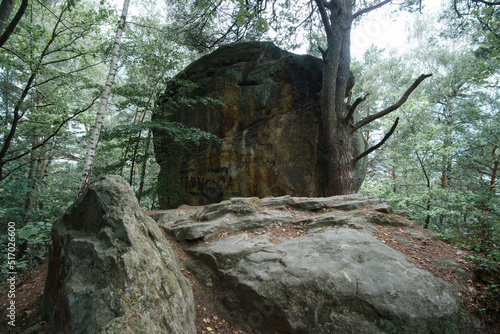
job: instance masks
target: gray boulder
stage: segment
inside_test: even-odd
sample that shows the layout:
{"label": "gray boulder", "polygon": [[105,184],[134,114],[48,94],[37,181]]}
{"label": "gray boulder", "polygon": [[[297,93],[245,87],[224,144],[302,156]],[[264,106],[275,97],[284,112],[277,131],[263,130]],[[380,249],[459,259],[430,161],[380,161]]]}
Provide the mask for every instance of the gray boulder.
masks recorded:
{"label": "gray boulder", "polygon": [[130,187],[120,176],[106,176],[91,185],[85,193],[65,213],[55,224],[52,231],[52,244],[50,248],[48,275],[45,288],[42,313],[50,325],[51,333],[195,333],[193,296],[189,281],[182,275],[177,257],[153,219],[144,216]]}
{"label": "gray boulder", "polygon": [[[195,238],[205,240],[196,247],[188,246],[185,250],[191,258],[185,262],[188,269],[208,294],[250,333],[370,333],[474,333],[473,320],[462,307],[456,290],[429,272],[416,268],[403,254],[385,245],[370,234],[378,225],[407,226],[412,224],[408,219],[396,215],[376,198],[356,195],[322,198],[270,197],[259,200],[254,198],[230,200],[192,210],[187,218],[162,220],[161,227],[181,241],[189,241]],[[176,210],[171,210],[168,217],[177,217]]]}
{"label": "gray boulder", "polygon": [[199,262],[212,270],[212,276],[207,277],[218,288],[224,287],[233,290],[230,308],[248,316],[246,322],[256,333],[466,333],[470,333],[471,327],[454,290],[443,281],[429,273],[413,266],[403,255],[373,238],[368,232],[344,228],[330,228],[310,230],[306,235],[277,244],[270,243],[268,235],[253,236],[246,234],[240,234],[218,241],[212,241],[211,245],[189,249],[189,253]]}

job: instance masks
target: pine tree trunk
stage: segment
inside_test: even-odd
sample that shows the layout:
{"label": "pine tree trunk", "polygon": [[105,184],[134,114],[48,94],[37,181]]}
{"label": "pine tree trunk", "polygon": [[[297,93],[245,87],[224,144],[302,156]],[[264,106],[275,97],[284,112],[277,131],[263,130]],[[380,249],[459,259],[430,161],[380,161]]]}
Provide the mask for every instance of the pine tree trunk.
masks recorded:
{"label": "pine tree trunk", "polygon": [[118,62],[121,40],[126,21],[130,0],[124,0],[123,5],[122,12],[117,30],[116,32],[110,69],[104,89],[101,98],[98,113],[97,111],[96,119],[89,143],[85,159],[82,177],[81,178],[77,193],[77,198],[82,194],[90,183],[96,150],[99,141],[104,119],[105,112],[113,83],[115,78]]}
{"label": "pine tree trunk", "polygon": [[393,184],[393,193],[397,193],[397,175],[395,167],[395,164],[391,166],[391,176]]}
{"label": "pine tree trunk", "polygon": [[[349,112],[345,101],[347,84],[349,78],[350,54],[350,32],[352,21],[352,2],[332,1],[326,5],[322,0],[316,1],[321,13],[327,37],[327,50],[322,52],[324,65],[323,71],[322,88],[320,95],[321,110],[323,129],[326,140],[328,159],[328,195],[350,194],[354,180],[352,156],[353,149],[352,136],[350,132],[349,120],[345,118]],[[325,9],[325,5],[330,6]],[[330,14],[327,14],[327,8]]]}

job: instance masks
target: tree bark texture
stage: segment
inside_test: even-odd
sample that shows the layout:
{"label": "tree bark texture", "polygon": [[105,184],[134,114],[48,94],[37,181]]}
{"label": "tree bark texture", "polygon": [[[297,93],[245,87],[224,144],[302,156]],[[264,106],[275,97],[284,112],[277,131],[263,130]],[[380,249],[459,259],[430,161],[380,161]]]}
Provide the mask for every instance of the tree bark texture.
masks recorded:
{"label": "tree bark texture", "polygon": [[146,141],[144,152],[144,159],[142,163],[140,179],[139,188],[137,194],[138,201],[140,204],[142,198],[145,181],[146,171],[149,153],[148,154],[151,141],[152,131],[151,129],[148,131],[148,135]]}
{"label": "tree bark texture", "polygon": [[97,113],[95,122],[86,153],[82,177],[81,178],[77,193],[77,198],[83,193],[89,184],[91,178],[95,155],[100,137],[100,135],[102,128],[106,109],[115,77],[117,68],[122,35],[125,26],[130,0],[124,0],[123,5],[122,12],[116,34],[114,44],[110,69],[100,101],[99,108]]}
{"label": "tree bark texture", "polygon": [[348,0],[315,0],[327,37],[327,50],[321,50],[324,64],[322,83],[322,89],[320,93],[320,98],[322,121],[328,156],[328,187],[330,195],[351,194],[353,182],[353,170],[357,161],[382,145],[393,133],[397,124],[397,120],[391,130],[378,145],[370,148],[356,157],[352,157],[354,132],[373,121],[386,115],[396,110],[405,103],[409,96],[423,80],[431,75],[421,75],[396,103],[354,124],[352,116],[357,106],[367,98],[357,98],[353,104],[349,105],[350,101],[347,97],[347,88],[350,75],[350,46],[351,42],[350,37],[353,18],[363,15],[392,2],[392,0],[381,1],[370,7],[364,8],[353,14],[353,7],[356,1]]}
{"label": "tree bark texture", "polygon": [[496,145],[494,145],[492,151],[492,157],[494,161],[491,175],[490,182],[488,190],[488,193],[492,194],[495,186],[497,176],[497,172],[499,167],[499,163],[500,163],[498,156],[497,157],[496,152],[498,148]]}
{"label": "tree bark texture", "polygon": [[[8,20],[13,8],[15,1],[13,0],[3,0],[0,6],[0,13],[5,9],[7,11],[1,14],[1,19],[3,24],[0,30],[0,48],[5,43],[13,32],[23,16],[27,8],[28,4],[28,0],[23,0],[19,9],[14,17],[6,28],[5,27],[7,22],[3,20],[5,16],[7,20]],[[4,6],[5,1],[5,7]]]}
{"label": "tree bark texture", "polygon": [[350,33],[352,22],[352,5],[351,1],[334,0],[327,3],[322,0],[315,0],[321,15],[327,38],[327,48],[323,53],[324,68],[323,73],[322,89],[320,93],[323,130],[326,138],[328,157],[328,185],[331,195],[350,194],[353,182],[352,154],[353,138],[349,130],[349,120],[345,118],[349,111],[345,99],[346,89],[349,76],[350,56]]}
{"label": "tree bark texture", "polygon": [[2,0],[0,4],[0,35],[2,34],[10,18],[10,16],[14,7],[15,1],[16,0]]}

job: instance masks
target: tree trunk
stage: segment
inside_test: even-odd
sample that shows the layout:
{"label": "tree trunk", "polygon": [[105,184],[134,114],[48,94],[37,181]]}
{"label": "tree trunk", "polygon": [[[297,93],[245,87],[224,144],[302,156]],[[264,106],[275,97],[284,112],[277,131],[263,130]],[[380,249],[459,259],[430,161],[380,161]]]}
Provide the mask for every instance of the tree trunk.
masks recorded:
{"label": "tree trunk", "polygon": [[[34,219],[35,205],[36,200],[37,196],[37,172],[38,166],[36,157],[37,153],[35,149],[31,149],[30,160],[28,176],[28,185],[29,189],[25,203],[25,212],[23,220],[25,223],[29,221]],[[38,137],[36,134],[32,136],[32,147],[35,147],[38,143]]]}
{"label": "tree trunk", "polygon": [[[490,181],[487,194],[488,194],[488,200],[490,199],[493,194],[493,191],[495,186],[499,164],[499,162],[498,158],[496,154],[496,150],[499,148],[495,145],[493,145],[493,148],[491,153],[493,160],[493,165],[492,172],[490,176]],[[483,221],[487,222],[489,212],[487,203],[484,204],[483,213]]]}
{"label": "tree trunk", "polygon": [[327,42],[327,50],[320,49],[323,59],[323,66],[322,89],[320,93],[321,116],[328,157],[328,195],[339,195],[351,193],[354,179],[353,172],[356,162],[381,146],[393,133],[397,125],[397,121],[379,144],[374,146],[357,156],[353,158],[353,140],[355,131],[377,119],[382,117],[396,110],[405,103],[409,96],[423,80],[432,74],[421,75],[396,103],[358,122],[353,125],[353,114],[357,106],[367,98],[366,94],[363,98],[359,98],[350,106],[347,88],[350,75],[350,36],[353,19],[390,3],[393,0],[385,0],[352,14],[355,1],[337,0],[315,0],[326,34]]}
{"label": "tree trunk", "polygon": [[395,165],[394,163],[391,167],[391,176],[393,184],[393,193],[397,193],[397,187],[396,183],[397,179],[397,175],[395,167]]}
{"label": "tree trunk", "polygon": [[[430,221],[431,217],[429,211],[430,213],[431,207],[431,198],[429,197],[427,201],[427,204],[426,208],[427,212],[426,218],[424,224],[424,229],[428,229],[430,224]],[[429,195],[430,197],[430,194]]]}
{"label": "tree trunk", "polygon": [[144,187],[146,171],[150,145],[151,139],[152,131],[150,128],[146,141],[146,145],[144,153],[144,159],[142,163],[140,179],[139,188],[137,193],[137,197],[139,204],[141,201],[142,195]]}
{"label": "tree trunk", "polygon": [[44,142],[46,143],[42,146],[41,159],[40,170],[38,176],[38,195],[36,199],[34,204],[34,208],[35,212],[41,209],[40,200],[41,195],[43,192],[45,188],[48,174],[47,172],[47,168],[48,168],[51,162],[48,158],[48,142]]}
{"label": "tree trunk", "polygon": [[418,160],[423,173],[426,180],[427,194],[428,195],[426,207],[426,218],[424,224],[424,229],[428,229],[430,222],[431,217],[430,214],[432,196],[431,195],[431,183],[430,178],[425,167],[425,165],[418,152],[415,152],[417,159]]}
{"label": "tree trunk", "polygon": [[[142,136],[141,137],[141,132],[140,130],[137,136],[133,154],[132,153],[131,161],[131,165],[129,182],[133,189],[133,183],[135,171],[136,165],[135,167],[137,155]],[[145,111],[141,116],[139,116],[138,124],[142,124],[144,120],[146,113]],[[129,146],[131,143],[131,141],[129,141]],[[131,136],[129,139],[133,138]]]}
{"label": "tree trunk", "polygon": [[[3,18],[5,14],[7,21],[12,11],[13,7],[8,7],[14,5],[15,0],[3,0],[1,4],[0,10],[3,24],[2,28],[0,30],[0,48],[5,43],[13,32],[20,21],[26,10],[28,5],[28,0],[23,0],[20,7],[12,20],[9,25],[5,29],[6,22]],[[6,11],[3,14],[4,7]],[[5,8],[4,6],[5,1]],[[12,2],[12,4],[9,3]]]}
{"label": "tree trunk", "polygon": [[492,150],[492,156],[494,160],[493,167],[491,175],[490,182],[488,190],[489,195],[490,194],[492,194],[495,186],[497,176],[497,172],[499,167],[499,160],[497,155],[496,154],[496,150],[499,148],[495,145]]}
{"label": "tree trunk", "polygon": [[101,98],[98,113],[97,111],[96,119],[89,143],[85,159],[82,177],[81,178],[77,193],[77,198],[82,194],[90,183],[96,150],[99,141],[104,119],[104,116],[111,90],[117,70],[119,54],[122,35],[125,26],[130,0],[124,0],[123,5],[122,12],[116,33],[109,73],[107,79]]}
{"label": "tree trunk", "polygon": [[352,22],[352,2],[335,0],[327,3],[322,0],[315,0],[318,6],[325,29],[327,38],[327,49],[322,51],[324,66],[323,70],[322,87],[320,94],[321,115],[324,134],[326,141],[328,157],[328,183],[329,195],[350,194],[353,183],[352,149],[353,145],[349,125],[350,120],[345,118],[349,112],[345,101],[347,84],[349,77],[350,55],[350,33]]}
{"label": "tree trunk", "polygon": [[[120,170],[120,174],[119,175],[123,177],[124,169],[128,155],[129,149],[131,145],[132,138],[132,134],[130,134],[127,143],[128,143],[126,147],[125,146],[125,150],[123,158],[123,162]],[[135,126],[139,111],[139,107],[137,107],[136,110],[132,124]]]}
{"label": "tree trunk", "polygon": [[15,1],[16,0],[2,0],[0,4],[0,36],[4,31],[5,27],[10,18],[10,14],[11,14],[14,7]]}
{"label": "tree trunk", "polygon": [[[25,223],[35,218],[35,213],[37,210],[37,206],[39,195],[40,188],[37,185],[38,181],[37,174],[38,166],[39,164],[37,156],[36,148],[38,145],[38,141],[39,137],[36,133],[32,135],[32,147],[30,157],[30,161],[28,177],[29,187],[29,191],[27,199],[25,203],[25,210],[24,221]],[[41,106],[42,100],[42,94],[38,89],[36,93],[37,97],[36,104]]]}

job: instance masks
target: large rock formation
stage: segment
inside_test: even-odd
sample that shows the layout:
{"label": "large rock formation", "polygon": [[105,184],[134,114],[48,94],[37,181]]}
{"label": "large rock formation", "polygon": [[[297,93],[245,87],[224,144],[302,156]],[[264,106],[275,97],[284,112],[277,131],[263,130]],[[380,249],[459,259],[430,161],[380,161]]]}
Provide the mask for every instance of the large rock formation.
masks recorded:
{"label": "large rock formation", "polygon": [[49,254],[49,265],[43,304],[43,313],[50,326],[52,333],[195,333],[193,296],[189,282],[180,271],[178,259],[153,219],[144,216],[130,187],[123,179],[117,176],[107,176],[90,185],[88,191],[78,199],[54,225],[52,233],[52,244]]}
{"label": "large rock formation", "polygon": [[[376,198],[352,195],[324,198],[295,198],[288,196],[276,198],[236,198],[203,207],[185,207],[157,215],[158,224],[180,242],[186,241],[186,251],[192,259],[185,261],[189,270],[211,297],[249,333],[315,334],[340,333],[475,333],[473,322],[461,305],[457,291],[442,280],[423,270],[417,268],[407,257],[374,238],[371,233],[380,225],[400,226],[401,230],[413,224],[409,220],[394,213],[391,207],[380,203]],[[195,240],[201,241],[196,248],[192,246]]]}
{"label": "large rock formation", "polygon": [[[224,140],[221,146],[211,145],[205,148],[188,149],[176,142],[174,135],[158,129],[154,133],[156,158],[161,167],[159,178],[160,201],[162,206],[186,203],[199,205],[215,202],[237,196],[255,196],[259,197],[287,195],[298,196],[327,196],[327,159],[322,128],[318,93],[321,89],[322,75],[322,60],[309,56],[293,54],[282,50],[268,42],[250,42],[227,45],[189,65],[177,78],[195,84],[196,88],[186,96],[182,96],[180,85],[171,84],[160,101],[161,112],[155,114],[155,120],[167,119],[214,134]],[[357,163],[354,190],[357,190],[363,181],[366,159]],[[178,103],[183,99],[201,98],[212,98],[218,102]],[[360,135],[355,137],[356,154],[364,150],[365,142]]]}

